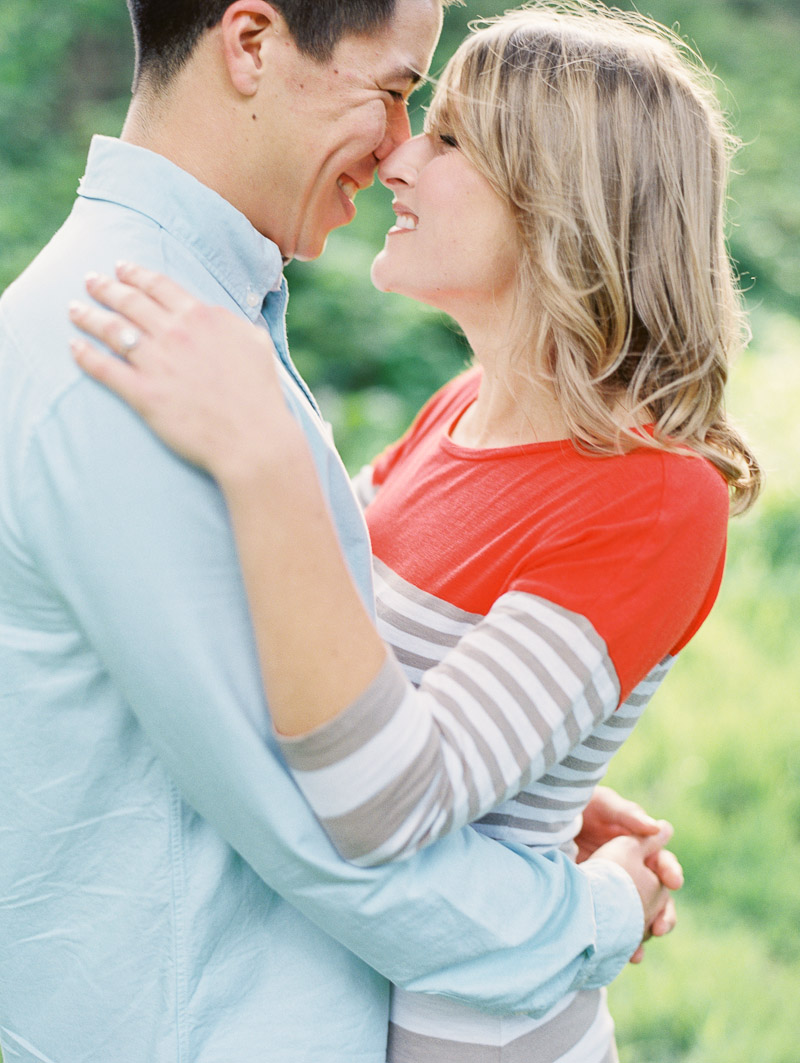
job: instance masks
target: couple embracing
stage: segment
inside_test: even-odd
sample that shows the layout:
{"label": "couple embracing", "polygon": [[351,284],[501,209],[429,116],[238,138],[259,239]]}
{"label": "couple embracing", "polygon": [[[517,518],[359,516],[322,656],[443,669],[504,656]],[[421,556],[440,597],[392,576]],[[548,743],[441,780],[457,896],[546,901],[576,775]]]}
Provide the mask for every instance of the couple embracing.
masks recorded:
{"label": "couple embracing", "polygon": [[[0,302],[0,655],[1,769],[6,798],[0,871],[0,1039],[5,1061],[356,1063],[607,1062],[617,1058],[603,990],[648,937],[671,928],[680,869],[664,847],[671,830],[599,785],[607,763],[712,605],[721,579],[729,509],[744,510],[758,493],[759,466],[723,416],[727,363],[745,331],[722,233],[729,136],[700,72],[666,31],[587,3],[537,3],[473,32],[445,69],[420,137],[410,138],[407,99],[428,68],[444,14],[442,0],[246,0],[188,3],[129,0],[138,56],[133,98],[121,139],[96,138],[70,219]],[[317,257],[375,173],[392,192],[397,218],[372,269],[375,285],[437,306],[459,322],[476,364],[430,400],[407,433],[350,484],[286,344],[284,262]]]}

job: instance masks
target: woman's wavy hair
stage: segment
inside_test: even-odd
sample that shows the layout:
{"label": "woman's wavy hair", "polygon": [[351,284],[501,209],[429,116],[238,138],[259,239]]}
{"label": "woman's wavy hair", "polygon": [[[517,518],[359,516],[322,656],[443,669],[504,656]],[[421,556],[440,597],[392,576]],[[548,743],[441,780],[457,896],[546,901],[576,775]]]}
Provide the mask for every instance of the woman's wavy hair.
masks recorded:
{"label": "woman's wavy hair", "polygon": [[730,485],[733,513],[747,510],[758,494],[762,474],[753,453],[726,419],[723,394],[730,360],[750,338],[725,239],[726,186],[730,159],[737,144],[729,132],[704,64],[675,34],[637,14],[612,11],[590,0],[543,0],[476,26],[448,65],[434,95],[425,128],[432,134],[449,136],[510,205],[518,225],[520,252],[511,368],[516,373],[530,371],[530,351],[537,352],[536,372],[548,375],[555,387],[576,445],[593,453],[618,453],[643,445],[669,450],[689,449],[710,459]]}

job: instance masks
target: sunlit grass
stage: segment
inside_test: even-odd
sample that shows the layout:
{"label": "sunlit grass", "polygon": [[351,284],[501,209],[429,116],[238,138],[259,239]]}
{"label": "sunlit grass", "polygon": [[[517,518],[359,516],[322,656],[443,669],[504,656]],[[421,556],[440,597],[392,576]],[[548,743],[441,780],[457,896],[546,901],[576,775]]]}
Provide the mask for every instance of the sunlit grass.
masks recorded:
{"label": "sunlit grass", "polygon": [[720,599],[710,619],[683,655],[631,740],[612,765],[608,781],[676,824],[674,847],[684,864],[687,880],[680,899],[680,923],[670,940],[650,944],[645,966],[627,971],[610,990],[622,1063],[798,1063],[796,1003],[800,989],[800,646],[800,468],[800,421],[796,415],[800,401],[799,324],[791,319],[756,314],[756,343],[734,375],[731,404],[769,471],[768,485],[757,511],[732,528],[729,565]]}
{"label": "sunlit grass", "polygon": [[759,927],[732,922],[721,926],[714,907],[683,903],[680,926],[669,939],[652,946],[643,966],[625,971],[610,991],[611,1006],[616,1019],[621,1063],[797,1063],[796,1016],[798,984],[797,966],[778,960],[765,948]]}

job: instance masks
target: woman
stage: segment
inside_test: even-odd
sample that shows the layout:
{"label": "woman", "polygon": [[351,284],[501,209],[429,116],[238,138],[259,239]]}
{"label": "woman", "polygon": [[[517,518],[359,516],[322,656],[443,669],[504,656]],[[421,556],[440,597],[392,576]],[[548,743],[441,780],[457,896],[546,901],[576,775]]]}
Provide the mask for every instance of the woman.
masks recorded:
{"label": "woman", "polygon": [[[123,285],[95,278],[89,291],[136,326],[111,313],[74,307],[72,320],[130,357],[127,365],[79,342],[74,353],[84,369],[133,404],[169,444],[216,477],[228,503],[248,593],[273,720],[299,784],[343,855],[367,863],[401,858],[468,822],[500,839],[548,849],[572,846],[587,799],[676,656],[707,616],[721,581],[728,513],[749,507],[759,488],[758,464],[725,419],[722,397],[729,359],[742,345],[743,320],[723,238],[724,193],[730,140],[702,74],[677,41],[641,19],[578,3],[545,5],[509,14],[473,34],[456,53],[436,90],[424,133],[381,162],[378,176],[395,194],[397,221],[373,267],[374,284],[440,307],[461,325],[478,363],[429,401],[406,436],[358,478],[374,549],[380,634],[374,629],[342,562],[301,434],[282,402],[266,334],[196,302],[168,281],[128,265],[119,272]],[[613,1060],[613,1026],[599,993],[577,993],[543,1018],[503,1020],[438,999],[396,993],[388,1057],[393,1060]]]}

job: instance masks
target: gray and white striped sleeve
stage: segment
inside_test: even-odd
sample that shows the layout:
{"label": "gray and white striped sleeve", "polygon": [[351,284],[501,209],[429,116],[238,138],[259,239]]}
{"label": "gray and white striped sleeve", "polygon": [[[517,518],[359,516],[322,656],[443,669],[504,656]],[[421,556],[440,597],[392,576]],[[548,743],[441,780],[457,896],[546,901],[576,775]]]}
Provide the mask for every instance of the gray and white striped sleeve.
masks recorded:
{"label": "gray and white striped sleeve", "polygon": [[282,750],[302,791],[342,856],[359,864],[372,865],[406,857],[445,834],[474,821],[548,771],[616,709],[621,688],[604,642],[585,618],[535,596],[511,591],[434,667],[427,671],[418,690],[405,678],[396,660],[391,656],[372,685],[343,713],[305,737],[281,740]]}

